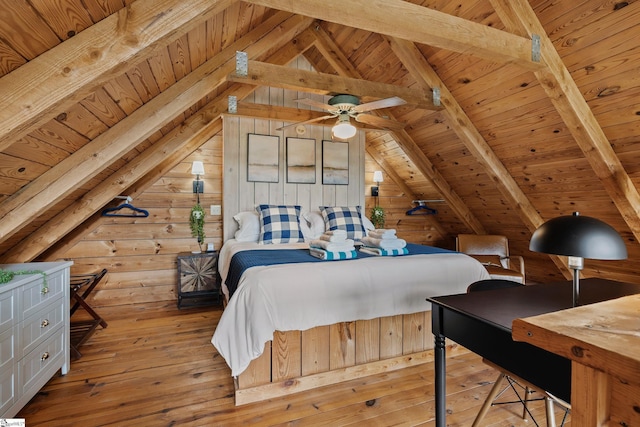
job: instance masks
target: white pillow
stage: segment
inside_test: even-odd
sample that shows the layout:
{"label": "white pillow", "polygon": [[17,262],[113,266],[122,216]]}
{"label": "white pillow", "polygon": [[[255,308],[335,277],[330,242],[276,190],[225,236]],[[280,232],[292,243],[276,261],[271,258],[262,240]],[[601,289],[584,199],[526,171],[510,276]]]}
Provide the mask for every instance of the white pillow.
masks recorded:
{"label": "white pillow", "polygon": [[310,230],[312,239],[316,239],[320,237],[325,231],[325,222],[323,217],[320,211],[310,211],[303,214],[304,219],[310,224]]}
{"label": "white pillow", "polygon": [[309,241],[315,239],[315,238],[311,229],[308,221],[306,218],[307,212],[303,212],[299,217],[300,229],[303,235],[305,241]]}
{"label": "white pillow", "polygon": [[362,214],[361,213],[361,217],[365,230],[375,230],[375,226],[374,225],[369,219],[366,215]]}
{"label": "white pillow", "polygon": [[234,236],[237,241],[242,242],[257,242],[260,234],[260,223],[259,214],[254,211],[244,211],[237,214],[233,217],[238,224],[239,229],[236,231]]}

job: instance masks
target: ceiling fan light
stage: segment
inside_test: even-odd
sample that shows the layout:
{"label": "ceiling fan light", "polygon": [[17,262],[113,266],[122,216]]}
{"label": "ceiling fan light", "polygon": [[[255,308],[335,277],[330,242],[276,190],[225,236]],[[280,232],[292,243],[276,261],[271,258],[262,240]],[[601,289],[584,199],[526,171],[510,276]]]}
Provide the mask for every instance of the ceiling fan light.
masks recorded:
{"label": "ceiling fan light", "polygon": [[338,119],[336,125],[332,129],[332,133],[334,137],[341,139],[348,139],[354,136],[357,131],[356,127],[351,124],[348,115],[342,114]]}

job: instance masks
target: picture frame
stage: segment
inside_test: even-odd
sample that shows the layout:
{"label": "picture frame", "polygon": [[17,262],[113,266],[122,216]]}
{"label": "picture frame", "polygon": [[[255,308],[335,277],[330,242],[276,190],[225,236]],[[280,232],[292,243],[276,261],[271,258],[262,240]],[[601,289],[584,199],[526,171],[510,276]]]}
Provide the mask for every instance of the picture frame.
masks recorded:
{"label": "picture frame", "polygon": [[277,183],[279,180],[279,136],[252,134],[248,134],[247,169],[247,181],[254,182],[268,182]]}
{"label": "picture frame", "polygon": [[287,137],[286,142],[286,175],[287,183],[316,184],[316,140],[307,138]]}
{"label": "picture frame", "polygon": [[322,140],[322,185],[349,185],[349,147],[348,142],[343,142],[328,140]]}

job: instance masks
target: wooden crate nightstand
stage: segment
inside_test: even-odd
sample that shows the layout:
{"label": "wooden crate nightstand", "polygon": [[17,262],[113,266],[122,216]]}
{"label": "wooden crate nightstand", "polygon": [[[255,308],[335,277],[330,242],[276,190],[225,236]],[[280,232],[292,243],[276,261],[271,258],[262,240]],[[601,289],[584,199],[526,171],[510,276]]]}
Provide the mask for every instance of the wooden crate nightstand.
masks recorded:
{"label": "wooden crate nightstand", "polygon": [[218,252],[214,251],[194,254],[189,252],[178,254],[177,260],[178,278],[177,284],[178,308],[206,305],[220,304],[221,300],[221,289],[217,263],[218,263]]}

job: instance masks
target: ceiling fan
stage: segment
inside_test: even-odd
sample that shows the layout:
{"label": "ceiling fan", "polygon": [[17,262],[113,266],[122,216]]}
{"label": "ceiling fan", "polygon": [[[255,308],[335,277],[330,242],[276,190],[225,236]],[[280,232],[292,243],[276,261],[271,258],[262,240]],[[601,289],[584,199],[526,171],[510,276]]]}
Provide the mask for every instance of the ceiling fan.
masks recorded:
{"label": "ceiling fan", "polygon": [[402,129],[406,126],[399,122],[370,114],[365,113],[377,109],[392,107],[405,104],[406,101],[398,97],[392,97],[362,104],[357,96],[346,94],[338,94],[329,99],[327,104],[306,98],[294,100],[297,102],[325,110],[330,114],[312,119],[283,126],[278,130],[288,127],[317,122],[333,118],[337,118],[336,123],[332,129],[332,132],[335,137],[342,139],[347,139],[352,137],[356,134],[356,129],[351,122],[350,118],[354,118],[356,122],[362,123],[389,130],[397,130]]}

